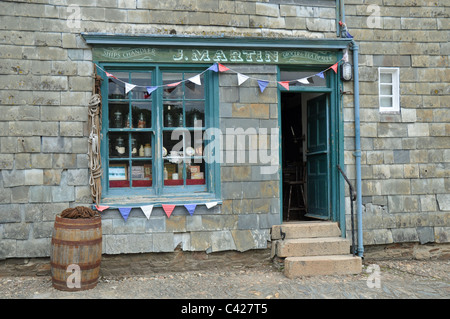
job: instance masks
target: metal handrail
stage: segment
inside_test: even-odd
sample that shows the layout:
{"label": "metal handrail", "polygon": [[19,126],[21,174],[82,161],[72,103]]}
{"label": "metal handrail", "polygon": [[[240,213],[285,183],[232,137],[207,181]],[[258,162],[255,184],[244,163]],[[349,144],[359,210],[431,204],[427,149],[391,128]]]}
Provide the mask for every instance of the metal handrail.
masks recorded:
{"label": "metal handrail", "polygon": [[354,257],[356,254],[355,238],[354,227],[354,216],[353,203],[356,199],[356,192],[355,192],[351,183],[346,175],[338,164],[337,167],[347,183],[349,187],[351,203],[351,224],[352,232],[351,230],[352,236],[352,253]]}

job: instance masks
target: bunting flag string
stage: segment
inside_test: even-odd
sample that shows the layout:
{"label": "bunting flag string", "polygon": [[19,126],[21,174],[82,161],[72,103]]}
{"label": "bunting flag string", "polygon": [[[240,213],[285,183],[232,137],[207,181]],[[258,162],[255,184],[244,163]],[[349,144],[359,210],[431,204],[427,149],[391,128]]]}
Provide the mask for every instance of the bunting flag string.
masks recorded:
{"label": "bunting flag string", "polygon": [[[200,204],[162,204],[161,207],[169,219],[171,215],[176,206],[184,206],[189,214],[193,217],[196,207]],[[93,208],[102,213],[104,211],[108,209],[118,209],[121,215],[126,222],[132,209],[135,207],[133,206],[126,207],[120,206],[93,205]],[[154,210],[155,205],[144,205],[142,206],[138,206],[135,208],[140,208],[149,221],[151,216],[151,215]],[[209,209],[217,205],[218,203],[217,201],[213,202],[202,203]]]}
{"label": "bunting flag string", "polygon": [[100,67],[96,64],[97,68],[105,72],[106,76],[124,84],[125,88],[125,94],[126,94],[136,88],[144,88],[150,96],[156,89],[164,87],[175,87],[183,83],[188,81],[200,86],[202,85],[200,77],[207,71],[222,72],[230,71],[236,73],[239,86],[249,79],[256,80],[262,94],[270,82],[276,82],[284,88],[288,90],[291,82],[298,82],[305,85],[314,83],[313,78],[315,76],[325,79],[324,73],[331,69],[336,73],[339,64],[345,57],[340,60],[326,69],[310,76],[299,79],[296,79],[288,81],[273,81],[255,78],[245,75],[230,68],[220,63],[215,63],[200,73],[187,79],[167,84],[156,86],[142,86],[126,82],[118,78]]}

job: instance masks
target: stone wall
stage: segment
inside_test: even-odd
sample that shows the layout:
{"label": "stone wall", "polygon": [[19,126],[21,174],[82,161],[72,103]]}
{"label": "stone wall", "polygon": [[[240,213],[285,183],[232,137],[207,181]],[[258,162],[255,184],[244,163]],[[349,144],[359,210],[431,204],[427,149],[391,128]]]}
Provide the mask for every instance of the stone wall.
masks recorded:
{"label": "stone wall", "polygon": [[[0,1],[0,258],[48,256],[54,216],[67,207],[91,203],[88,181],[87,104],[93,88],[93,68],[91,48],[84,42],[80,32],[105,32],[113,34],[162,34],[311,39],[336,37],[335,1],[280,0],[274,1],[238,1],[206,0],[202,1],[90,0],[38,0],[32,1]],[[449,242],[449,207],[450,117],[448,105],[448,24],[449,8],[444,1],[373,1],[379,7],[380,25],[369,27],[367,21],[371,14],[363,0],[346,1],[347,26],[360,45],[361,117],[365,243],[370,245],[404,241]],[[200,206],[192,217],[177,208],[168,220],[160,208],[155,209],[151,222],[134,208],[126,224],[116,210],[110,210],[104,214],[104,251],[111,254],[153,251],[164,252],[180,247],[186,250],[216,251],[236,249],[266,248],[270,225],[279,222],[279,176],[260,175],[261,164],[228,163],[222,167],[222,204],[210,210]],[[263,95],[258,95],[258,88],[247,83],[237,88],[235,75],[220,74],[221,128],[256,125],[269,128],[277,124],[278,102],[275,87],[268,87]],[[377,66],[397,66],[401,68],[401,114],[379,114],[377,95]],[[354,180],[354,133],[353,100],[350,94],[344,96],[345,140],[345,160],[347,172]],[[276,79],[275,66],[251,67],[235,66],[241,72]],[[346,91],[352,91],[352,83],[346,83]]]}
{"label": "stone wall", "polygon": [[[107,32],[113,34],[163,34],[225,36],[322,38],[335,35],[334,1],[326,1],[319,7],[287,2],[273,3],[250,1],[209,1],[67,0],[1,1],[0,6],[0,106],[2,115],[0,121],[0,258],[48,256],[54,216],[69,206],[88,205],[91,201],[88,183],[87,132],[87,105],[93,89],[93,73],[92,52],[81,36],[81,32]],[[253,248],[266,248],[270,225],[279,222],[278,176],[269,178],[259,175],[259,163],[250,166],[241,164],[223,166],[223,204],[213,209],[197,208],[195,216],[186,216],[186,212],[176,209],[170,219],[166,219],[161,209],[155,209],[150,222],[134,208],[126,224],[116,209],[105,212],[103,220],[105,238],[104,251],[112,254],[126,252],[171,251],[179,245],[186,250],[216,251],[234,249],[241,251]],[[277,112],[276,88],[267,88],[272,94],[271,100],[265,101],[251,98],[259,89],[245,85],[238,89],[228,76],[223,76],[220,81],[222,125],[239,118],[244,127],[253,124],[269,127],[276,125]],[[261,67],[255,67],[241,72],[262,73]],[[275,78],[276,68],[270,67],[271,77]],[[230,100],[230,96],[240,96],[240,101]]]}
{"label": "stone wall", "polygon": [[[450,48],[448,40],[450,7],[447,1],[373,1],[371,9],[361,1],[346,1],[346,24],[360,47],[360,83],[363,219],[365,245],[411,242],[426,243],[448,243],[450,238],[449,216],[450,212],[450,127],[449,88],[450,76],[448,55]],[[384,114],[379,112],[378,93],[378,67],[400,67],[400,114]],[[352,95],[344,95],[344,105],[346,162],[347,172],[355,179],[354,142],[354,112]],[[347,83],[346,91],[353,91],[353,83]],[[346,213],[350,211],[348,197]]]}

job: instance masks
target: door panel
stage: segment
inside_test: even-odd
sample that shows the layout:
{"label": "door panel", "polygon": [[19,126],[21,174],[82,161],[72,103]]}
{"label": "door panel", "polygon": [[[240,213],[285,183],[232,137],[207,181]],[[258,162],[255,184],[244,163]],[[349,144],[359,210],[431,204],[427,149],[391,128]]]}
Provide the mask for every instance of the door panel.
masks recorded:
{"label": "door panel", "polygon": [[306,216],[324,219],[329,219],[331,215],[330,210],[329,153],[329,149],[328,142],[329,138],[328,123],[328,116],[327,97],[325,94],[307,101],[307,191],[308,213]]}

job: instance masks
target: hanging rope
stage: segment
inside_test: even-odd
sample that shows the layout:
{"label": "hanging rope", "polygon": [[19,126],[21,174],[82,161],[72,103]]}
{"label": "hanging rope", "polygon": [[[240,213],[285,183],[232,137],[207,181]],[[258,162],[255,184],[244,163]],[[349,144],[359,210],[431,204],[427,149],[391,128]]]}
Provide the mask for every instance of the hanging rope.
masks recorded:
{"label": "hanging rope", "polygon": [[95,74],[95,87],[93,91],[93,94],[89,101],[88,116],[89,114],[89,147],[88,152],[90,173],[89,180],[89,186],[90,184],[92,198],[95,204],[99,205],[101,197],[101,177],[103,173],[101,165],[100,143],[101,117],[101,105],[100,84],[101,78]]}

